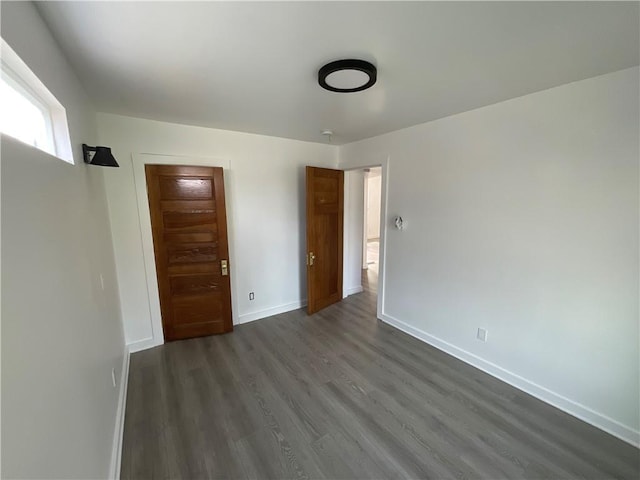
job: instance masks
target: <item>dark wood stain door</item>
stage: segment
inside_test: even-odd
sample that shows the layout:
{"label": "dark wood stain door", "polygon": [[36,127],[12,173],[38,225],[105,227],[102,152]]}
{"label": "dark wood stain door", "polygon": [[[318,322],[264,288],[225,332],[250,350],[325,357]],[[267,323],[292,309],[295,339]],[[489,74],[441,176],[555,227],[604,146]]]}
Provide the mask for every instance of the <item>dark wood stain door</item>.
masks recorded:
{"label": "dark wood stain door", "polygon": [[344,171],[312,167],[306,167],[306,212],[308,313],[311,314],[342,299],[343,273],[343,259]]}
{"label": "dark wood stain door", "polygon": [[231,302],[228,257],[228,246],[223,174],[222,168],[160,165],[145,165],[152,229],[163,327],[165,340],[169,341],[228,332],[233,329],[231,310]]}

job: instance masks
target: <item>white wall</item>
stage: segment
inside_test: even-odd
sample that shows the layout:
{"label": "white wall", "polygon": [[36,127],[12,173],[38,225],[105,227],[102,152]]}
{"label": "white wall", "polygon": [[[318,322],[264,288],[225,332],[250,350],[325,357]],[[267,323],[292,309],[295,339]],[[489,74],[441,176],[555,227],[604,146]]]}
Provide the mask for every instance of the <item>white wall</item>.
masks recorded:
{"label": "white wall", "polygon": [[[627,440],[639,442],[639,288],[638,193],[639,156],[638,67],[566,85],[345,146],[340,151],[340,168],[350,168],[368,164],[373,156],[389,156],[388,221],[399,213],[407,222],[407,230],[386,229],[386,271],[383,319]],[[475,340],[478,326],[488,329],[488,343]]]}
{"label": "white wall", "polygon": [[362,292],[362,249],[364,206],[364,170],[354,170],[344,172],[344,223],[343,270],[343,297],[357,293]]}
{"label": "white wall", "polygon": [[369,173],[367,180],[368,185],[367,188],[367,240],[379,239],[380,235],[380,218],[381,196],[381,168],[372,168]]}
{"label": "white wall", "polygon": [[[230,257],[234,323],[246,322],[296,308],[306,301],[305,238],[304,165],[336,168],[338,147],[272,137],[146,120],[108,114],[98,114],[99,143],[109,146],[122,167],[106,172],[106,183],[126,340],[135,349],[153,344],[150,315],[132,164],[132,154],[147,153],[192,157],[208,157],[228,162],[230,169],[225,172],[225,180],[230,238]],[[255,300],[249,301],[248,294],[255,291]]]}
{"label": "white wall", "polygon": [[[1,141],[2,180],[2,478],[105,478],[109,474],[119,389],[112,386],[111,369],[115,369],[118,380],[122,375],[124,344],[117,295],[115,272],[102,170],[82,164],[81,142],[94,143],[96,139],[95,114],[81,86],[31,3],[2,2],[2,36],[66,108],[76,165],[72,165],[5,136]],[[99,274],[103,274],[105,289],[101,287]]]}

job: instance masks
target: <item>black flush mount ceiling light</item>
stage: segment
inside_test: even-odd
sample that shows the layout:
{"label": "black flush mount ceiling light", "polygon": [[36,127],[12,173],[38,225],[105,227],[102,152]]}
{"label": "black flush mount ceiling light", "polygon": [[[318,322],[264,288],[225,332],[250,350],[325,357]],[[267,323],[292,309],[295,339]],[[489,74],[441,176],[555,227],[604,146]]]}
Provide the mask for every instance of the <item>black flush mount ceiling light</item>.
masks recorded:
{"label": "black flush mount ceiling light", "polygon": [[113,156],[110,148],[101,146],[91,147],[83,143],[83,152],[84,162],[91,165],[94,165],[110,167],[120,167]]}
{"label": "black flush mount ceiling light", "polygon": [[318,81],[320,85],[327,90],[335,92],[346,93],[358,92],[369,88],[375,84],[377,79],[377,70],[374,65],[366,61],[355,59],[346,59],[328,63],[321,68],[318,73]]}

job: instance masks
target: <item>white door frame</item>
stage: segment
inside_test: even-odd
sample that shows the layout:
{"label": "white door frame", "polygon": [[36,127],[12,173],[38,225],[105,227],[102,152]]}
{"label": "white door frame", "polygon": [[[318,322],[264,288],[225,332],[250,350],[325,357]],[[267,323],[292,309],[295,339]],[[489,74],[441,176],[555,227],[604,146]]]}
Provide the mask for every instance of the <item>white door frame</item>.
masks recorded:
{"label": "white door frame", "polygon": [[[389,223],[387,209],[387,198],[389,171],[389,156],[383,156],[378,161],[364,160],[362,164],[343,166],[339,165],[339,168],[345,171],[361,170],[367,168],[372,168],[381,167],[381,197],[380,220],[380,236],[378,274],[377,318],[381,320],[384,310],[385,286],[386,244],[387,228]],[[367,234],[363,231],[363,237]],[[364,215],[366,218],[366,211]]]}
{"label": "white door frame", "polygon": [[369,169],[364,169],[364,205],[363,224],[362,247],[362,270],[368,270],[367,238],[368,234],[368,208],[369,204],[368,197],[368,186],[370,175]]}
{"label": "white door frame", "polygon": [[141,154],[133,153],[132,162],[140,228],[140,234],[147,287],[150,325],[152,334],[151,338],[144,339],[136,342],[131,352],[142,350],[163,344],[164,340],[153,241],[150,212],[148,200],[145,168],[146,164],[165,165],[183,165],[221,167],[225,170],[224,182],[225,190],[225,201],[227,213],[227,222],[231,284],[232,309],[234,326],[237,322],[237,303],[233,292],[238,290],[233,285],[234,276],[233,272],[234,244],[232,222],[233,217],[230,207],[232,203],[229,198],[230,187],[229,180],[230,161],[222,159],[151,154]]}

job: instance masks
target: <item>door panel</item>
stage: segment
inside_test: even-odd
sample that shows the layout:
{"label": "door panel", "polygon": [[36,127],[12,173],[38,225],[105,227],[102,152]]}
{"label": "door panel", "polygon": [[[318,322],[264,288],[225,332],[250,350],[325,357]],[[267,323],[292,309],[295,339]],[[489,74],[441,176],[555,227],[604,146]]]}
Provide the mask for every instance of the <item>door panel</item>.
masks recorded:
{"label": "door panel", "polygon": [[221,287],[218,276],[214,274],[185,274],[187,275],[174,276],[170,278],[170,286],[171,294],[175,296],[199,293],[205,293],[211,291],[220,291]]}
{"label": "door panel", "polygon": [[335,170],[311,167],[306,167],[306,187],[307,199],[306,203],[307,223],[307,271],[308,313],[311,314],[342,299],[343,247],[343,219],[344,173],[339,170]]}
{"label": "door panel", "polygon": [[[177,230],[188,229],[195,227],[201,226],[203,231],[212,230],[203,227],[213,227],[216,223],[216,211],[209,209],[205,211],[185,211],[181,208],[185,205],[181,202],[176,204],[174,208],[181,210],[163,212],[163,225],[166,233],[170,233]],[[189,205],[189,208],[194,208],[194,205]]]}
{"label": "door panel", "polygon": [[200,198],[209,200],[212,196],[212,190],[211,179],[207,178],[187,178],[165,177],[161,177],[159,182],[160,194],[163,200],[179,199],[184,200],[192,200]]}
{"label": "door panel", "polygon": [[223,175],[222,168],[156,165],[145,165],[146,174],[163,326],[166,341],[227,332],[232,330],[230,283],[228,275],[223,275],[220,262],[228,259],[228,247]]}
{"label": "door panel", "polygon": [[167,262],[169,266],[190,263],[213,262],[218,261],[218,246],[217,242],[211,242],[207,243],[167,244]]}
{"label": "door panel", "polygon": [[[185,326],[212,323],[212,318],[221,318],[223,311],[221,295],[218,291],[211,294],[197,296],[191,295],[175,295],[172,302],[174,327],[181,328]],[[214,323],[222,323],[221,319]]]}

